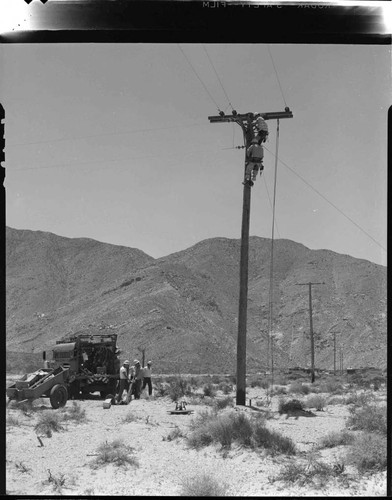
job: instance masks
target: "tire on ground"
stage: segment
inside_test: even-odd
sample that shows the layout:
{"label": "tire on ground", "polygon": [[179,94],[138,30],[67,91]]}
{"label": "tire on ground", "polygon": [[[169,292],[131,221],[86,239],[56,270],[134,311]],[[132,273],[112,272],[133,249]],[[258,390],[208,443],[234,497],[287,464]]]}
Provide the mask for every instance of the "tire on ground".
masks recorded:
{"label": "tire on ground", "polygon": [[65,406],[66,403],[68,398],[68,392],[66,386],[62,384],[57,384],[51,389],[50,394],[50,400],[51,406],[55,409]]}

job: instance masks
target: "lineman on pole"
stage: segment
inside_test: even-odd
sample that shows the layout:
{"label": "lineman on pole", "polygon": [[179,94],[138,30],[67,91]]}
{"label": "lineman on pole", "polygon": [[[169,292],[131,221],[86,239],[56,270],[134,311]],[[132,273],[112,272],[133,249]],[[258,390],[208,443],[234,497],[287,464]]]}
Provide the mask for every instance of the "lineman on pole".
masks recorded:
{"label": "lineman on pole", "polygon": [[243,184],[249,183],[252,187],[259,171],[260,171],[260,175],[264,167],[262,162],[264,154],[263,148],[259,142],[260,139],[256,138],[252,138],[251,144],[247,149],[246,161],[245,176],[245,180]]}

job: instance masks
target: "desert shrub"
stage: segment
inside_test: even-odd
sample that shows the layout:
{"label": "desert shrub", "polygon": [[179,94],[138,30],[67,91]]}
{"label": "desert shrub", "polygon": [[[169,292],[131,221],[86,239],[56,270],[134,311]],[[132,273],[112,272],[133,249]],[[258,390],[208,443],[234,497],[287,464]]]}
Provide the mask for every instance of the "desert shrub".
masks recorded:
{"label": "desert shrub", "polygon": [[[287,385],[288,383],[287,377],[281,374],[279,374],[274,376],[274,381],[273,379],[274,384],[281,385]],[[269,383],[269,381],[267,380],[262,381],[265,383]]]}
{"label": "desert shrub", "polygon": [[387,466],[387,443],[385,437],[378,434],[366,433],[356,438],[346,456],[348,462],[356,467],[360,473],[375,472],[385,470]]}
{"label": "desert shrub", "polygon": [[98,447],[97,451],[97,455],[98,455],[92,465],[94,467],[112,463],[117,466],[125,466],[128,464],[133,466],[138,467],[138,463],[137,459],[134,455],[133,448],[129,446],[124,444],[121,440],[115,440],[109,443],[107,441],[103,443]]}
{"label": "desert shrub", "polygon": [[196,377],[192,376],[189,380],[189,383],[192,388],[197,389],[203,386],[203,382],[201,378],[200,377]]}
{"label": "desert shrub", "polygon": [[50,469],[47,470],[48,474],[48,477],[46,481],[44,481],[48,484],[52,484],[53,490],[60,494],[61,494],[62,488],[65,484],[66,480],[66,478],[64,474],[60,474],[57,476],[52,474],[50,470]]}
{"label": "desert shrub", "polygon": [[278,453],[295,454],[295,448],[294,443],[289,439],[282,436],[276,432],[267,430],[265,426],[266,419],[264,415],[258,414],[249,419],[245,413],[232,412],[220,415],[214,412],[200,414],[197,423],[192,423],[192,428],[193,432],[187,437],[187,442],[190,447],[198,449],[204,446],[217,442],[224,448],[230,448],[234,442],[251,448],[262,447],[273,453]]}
{"label": "desert shrub", "polygon": [[222,399],[218,399],[215,401],[215,405],[217,409],[217,410],[221,410],[229,406],[233,406],[233,398],[229,396],[226,397]]}
{"label": "desert shrub", "polygon": [[307,398],[305,405],[308,408],[314,408],[318,411],[322,411],[325,408],[326,404],[326,399],[323,397],[319,395],[312,395]]}
{"label": "desert shrub", "polygon": [[211,379],[212,384],[218,385],[223,382],[225,382],[225,377],[223,376],[217,375],[213,375]]}
{"label": "desert shrub", "polygon": [[[266,390],[270,387],[270,383],[269,381],[264,379],[260,383],[260,387]],[[280,384],[283,385],[285,384]]]}
{"label": "desert shrub", "polygon": [[348,430],[344,430],[339,432],[331,432],[327,435],[322,438],[320,442],[319,448],[332,448],[338,446],[351,444],[354,440],[354,436],[347,431]]}
{"label": "desert shrub", "polygon": [[154,386],[154,394],[158,397],[164,397],[169,395],[170,391],[170,387],[167,383],[157,382]]}
{"label": "desert shrub", "polygon": [[184,437],[184,435],[180,429],[179,427],[175,427],[163,440],[168,441],[170,441],[169,442],[179,438]]}
{"label": "desert shrub", "polygon": [[304,410],[304,405],[302,401],[295,399],[290,400],[286,401],[282,399],[279,402],[278,410],[279,414],[281,414],[293,412],[300,410]]}
{"label": "desert shrub", "polygon": [[279,480],[289,484],[298,484],[299,486],[312,485],[319,487],[325,486],[334,474],[334,470],[332,466],[316,460],[312,460],[305,464],[296,463],[287,464],[274,480]]}
{"label": "desert shrub", "polygon": [[214,387],[211,383],[207,383],[209,384],[204,385],[203,390],[204,395],[209,397],[213,397],[216,396],[216,391]]}
{"label": "desert shrub", "polygon": [[290,384],[288,392],[291,393],[304,394],[308,394],[309,392],[309,388],[308,386],[303,384],[300,382],[297,381]]}
{"label": "desert shrub", "polygon": [[138,420],[138,417],[133,413],[130,412],[126,414],[122,421],[125,423],[129,423],[134,422]]}
{"label": "desert shrub", "polygon": [[273,453],[281,453],[289,455],[296,455],[296,448],[293,441],[289,438],[283,436],[275,431],[268,430],[263,424],[255,426],[254,433],[254,440],[257,447],[262,447]]}
{"label": "desert shrub", "polygon": [[180,496],[194,496],[198,497],[207,496],[225,496],[227,491],[227,486],[218,482],[215,477],[210,474],[205,473],[201,473],[197,475],[183,480]]}
{"label": "desert shrub", "polygon": [[220,390],[226,395],[230,394],[233,390],[233,386],[232,385],[227,383],[228,382],[221,382],[218,387],[219,389]]}
{"label": "desert shrub", "polygon": [[287,390],[285,387],[279,386],[273,386],[273,387],[270,393],[272,394],[270,395],[283,395],[287,394]]}
{"label": "desert shrub", "polygon": [[338,396],[332,396],[327,399],[327,405],[341,405],[346,403],[345,398],[342,396],[336,395]]}
{"label": "desert shrub", "polygon": [[376,432],[386,434],[387,430],[386,406],[378,406],[374,404],[368,404],[361,407],[354,406],[349,409],[350,414],[346,422],[347,426],[355,430],[361,430],[369,432]]}
{"label": "desert shrub", "polygon": [[196,430],[202,427],[209,421],[215,418],[216,414],[216,412],[209,410],[205,409],[201,411],[191,420],[190,425],[190,430]]}
{"label": "desert shrub", "polygon": [[65,407],[61,409],[61,412],[62,420],[67,421],[72,421],[76,423],[82,423],[86,421],[86,410],[82,408],[80,404],[75,401],[73,401],[71,407]]}
{"label": "desert shrub", "polygon": [[6,420],[6,425],[9,426],[20,426],[21,424],[21,423],[18,418],[12,415],[10,415]]}
{"label": "desert shrub", "polygon": [[344,403],[348,405],[352,404],[356,406],[364,406],[370,404],[374,401],[375,397],[374,394],[370,393],[364,393],[366,392],[360,393],[354,392],[347,395],[344,399]]}
{"label": "desert shrub", "polygon": [[58,432],[65,429],[60,422],[60,418],[59,414],[49,411],[41,414],[36,425],[35,426],[35,430],[37,434],[43,434],[48,437],[52,437],[52,432]]}
{"label": "desert shrub", "polygon": [[169,391],[169,394],[172,400],[172,401],[176,401],[187,395],[193,394],[192,393],[191,388],[188,382],[184,378],[180,377],[178,377],[171,383]]}
{"label": "desert shrub", "polygon": [[321,382],[320,387],[320,392],[334,394],[334,395],[343,394],[344,391],[341,383],[334,379],[328,379],[325,381]]}

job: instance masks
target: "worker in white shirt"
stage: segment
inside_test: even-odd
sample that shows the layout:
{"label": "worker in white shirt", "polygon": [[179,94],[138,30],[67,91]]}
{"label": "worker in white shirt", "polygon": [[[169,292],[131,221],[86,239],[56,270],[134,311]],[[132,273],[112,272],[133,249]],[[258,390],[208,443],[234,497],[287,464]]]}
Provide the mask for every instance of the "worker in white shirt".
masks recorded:
{"label": "worker in white shirt", "polygon": [[126,390],[128,393],[129,385],[129,367],[130,363],[127,359],[123,364],[120,369],[119,375],[120,379],[119,382],[119,391],[116,398],[116,402],[117,404],[121,402],[122,400],[123,391]]}
{"label": "worker in white shirt", "polygon": [[152,370],[151,365],[152,367],[152,362],[148,360],[147,365],[147,366],[143,368],[143,381],[142,390],[144,390],[147,384],[148,386],[149,396],[153,395],[152,394],[152,389],[151,374]]}
{"label": "worker in white shirt", "polygon": [[256,117],[253,123],[254,130],[256,135],[256,137],[259,141],[259,143],[265,142],[267,138],[269,133],[268,130],[268,126],[266,122],[262,116],[260,115],[256,115]]}

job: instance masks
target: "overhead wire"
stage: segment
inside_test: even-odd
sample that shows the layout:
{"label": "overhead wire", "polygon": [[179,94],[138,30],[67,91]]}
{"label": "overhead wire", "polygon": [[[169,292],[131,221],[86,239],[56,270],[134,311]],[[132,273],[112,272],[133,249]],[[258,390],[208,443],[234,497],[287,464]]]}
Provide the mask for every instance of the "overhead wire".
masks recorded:
{"label": "overhead wire", "polygon": [[[354,225],[367,236],[375,243],[386,252],[386,248],[374,238],[364,229],[350,217],[319,191],[315,188],[293,169],[289,165],[279,158],[277,158],[279,162],[283,164],[287,168],[295,175],[299,178],[309,187],[328,203],[330,205],[338,211],[342,215]],[[267,151],[274,156],[276,156],[265,146],[264,147]]]}
{"label": "overhead wire", "polygon": [[225,89],[213,62],[204,44],[202,44],[204,50],[209,60],[217,78],[225,95],[228,102],[233,111],[233,109],[234,109],[232,105]]}
{"label": "overhead wire", "polygon": [[267,47],[272,63],[273,67],[275,71],[276,76],[279,86],[282,96],[285,105],[287,108],[287,105],[282,88],[279,78],[278,74],[271,51],[268,44],[267,43]]}
{"label": "overhead wire", "polygon": [[[48,165],[41,166],[37,167],[15,168],[8,166],[8,172],[16,172],[30,170],[36,170],[56,168],[67,167],[72,167],[80,165],[89,164],[120,162],[124,162],[132,160],[148,159],[165,158],[172,156],[178,156],[178,153],[174,153],[171,155],[166,156],[160,155],[147,155],[135,157],[129,157],[114,159],[90,160],[70,163],[70,162]],[[209,149],[202,149],[190,151],[185,154],[187,155],[197,153],[210,152],[215,151],[219,151],[232,148],[213,148]]]}
{"label": "overhead wire", "polygon": [[179,43],[177,43],[177,45],[188,63],[196,76],[201,83],[205,90],[216,107],[217,107],[218,111],[220,111],[220,109],[214,98],[212,96],[208,89],[198,74],[196,70],[193,66],[189,59],[181,47]]}
{"label": "overhead wire", "polygon": [[108,132],[104,133],[92,134],[76,137],[51,139],[42,141],[38,141],[22,143],[7,143],[7,147],[18,146],[41,144],[59,142],[79,140],[90,138],[108,136],[126,135],[128,134],[148,132],[159,131],[168,129],[185,128],[199,126],[204,126],[209,124],[204,122],[202,123],[198,123],[186,125],[176,125],[172,126],[160,127],[141,129],[137,129],[120,132]]}

